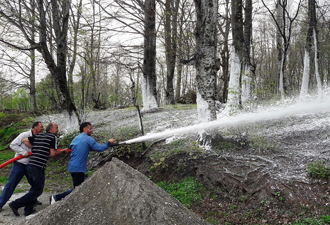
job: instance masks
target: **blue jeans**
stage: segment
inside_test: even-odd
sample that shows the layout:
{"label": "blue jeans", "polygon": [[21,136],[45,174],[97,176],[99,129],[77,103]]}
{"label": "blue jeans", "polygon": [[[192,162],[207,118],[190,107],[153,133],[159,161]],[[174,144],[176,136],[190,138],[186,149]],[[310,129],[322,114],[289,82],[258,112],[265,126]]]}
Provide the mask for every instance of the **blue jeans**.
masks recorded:
{"label": "blue jeans", "polygon": [[37,167],[32,165],[27,165],[27,169],[28,173],[31,178],[31,187],[28,193],[25,194],[25,195],[18,199],[10,203],[11,206],[17,209],[22,207],[26,207],[24,209],[25,212],[29,212],[33,211],[33,207],[38,198],[43,192],[45,181],[45,170],[42,168]]}
{"label": "blue jeans", "polygon": [[75,187],[80,185],[80,184],[84,182],[85,176],[85,174],[81,172],[75,172],[71,173],[71,174],[74,188],[57,195],[55,195],[53,196],[55,200],[55,201],[59,201],[66,197],[68,195],[73,191]]}
{"label": "blue jeans", "polygon": [[9,176],[8,181],[4,188],[0,197],[0,207],[2,207],[5,205],[12,195],[15,189],[18,184],[22,179],[25,175],[28,180],[29,183],[31,184],[30,178],[27,172],[27,166],[24,164],[18,162],[14,162]]}

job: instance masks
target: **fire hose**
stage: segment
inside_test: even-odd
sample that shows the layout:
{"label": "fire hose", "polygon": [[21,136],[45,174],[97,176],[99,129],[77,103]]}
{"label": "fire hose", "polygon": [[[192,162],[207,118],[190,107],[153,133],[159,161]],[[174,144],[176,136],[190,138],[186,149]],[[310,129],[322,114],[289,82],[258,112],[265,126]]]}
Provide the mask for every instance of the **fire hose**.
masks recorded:
{"label": "fire hose", "polygon": [[[22,155],[18,155],[18,156],[11,159],[7,161],[0,165],[0,169],[5,166],[18,160],[24,158],[24,156]],[[109,147],[119,146],[117,145],[123,144],[126,142],[119,143],[118,141],[117,143],[111,144],[110,143]],[[32,152],[28,152],[28,155],[31,156],[32,154]],[[69,154],[71,151],[71,149],[68,149]],[[56,149],[59,150],[64,150],[62,149]]]}

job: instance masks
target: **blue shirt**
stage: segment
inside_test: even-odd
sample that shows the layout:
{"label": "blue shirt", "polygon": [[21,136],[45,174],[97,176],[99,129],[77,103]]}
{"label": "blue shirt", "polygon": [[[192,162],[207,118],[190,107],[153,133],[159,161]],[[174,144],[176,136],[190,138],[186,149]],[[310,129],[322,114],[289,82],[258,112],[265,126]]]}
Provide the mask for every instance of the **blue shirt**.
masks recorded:
{"label": "blue shirt", "polygon": [[94,138],[90,136],[89,136],[85,133],[83,132],[74,138],[70,145],[70,149],[72,150],[68,167],[69,172],[82,172],[86,173],[87,171],[87,161],[89,153],[90,150],[94,150],[99,152],[103,152],[105,150],[109,147],[110,143],[108,142],[102,145],[96,142]]}

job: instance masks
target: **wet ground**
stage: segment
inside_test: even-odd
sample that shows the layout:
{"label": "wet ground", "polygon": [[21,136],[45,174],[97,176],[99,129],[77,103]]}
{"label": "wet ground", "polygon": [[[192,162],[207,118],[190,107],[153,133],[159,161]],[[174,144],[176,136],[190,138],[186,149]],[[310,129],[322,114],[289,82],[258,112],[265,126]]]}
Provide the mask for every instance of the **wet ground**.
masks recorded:
{"label": "wet ground", "polygon": [[[212,218],[212,224],[292,224],[302,218],[329,214],[329,197],[328,180],[312,179],[307,175],[307,165],[318,160],[327,161],[330,155],[330,141],[329,137],[330,119],[329,115],[330,109],[326,104],[312,104],[303,106],[299,105],[287,107],[275,107],[265,110],[259,109],[257,113],[244,117],[230,117],[224,116],[223,122],[212,126],[212,132],[220,135],[220,140],[214,143],[213,149],[207,153],[193,158],[188,155],[180,154],[168,159],[166,163],[174,167],[180,165],[185,165],[185,173],[177,173],[170,169],[152,174],[155,179],[162,177],[169,178],[180,175],[184,176],[193,175],[212,191],[205,198],[203,202],[194,204],[192,210],[205,218]],[[144,113],[143,118],[145,133],[155,133],[187,126],[196,125],[198,120],[195,107],[178,105],[171,108],[162,108],[154,112]],[[87,113],[86,120],[92,121],[95,133],[127,127],[138,128],[136,112],[122,110],[91,112]],[[62,114],[39,118],[43,121],[57,121],[60,129],[68,124]],[[153,162],[145,160],[134,165],[140,171],[148,175],[148,169]],[[10,218],[7,208],[0,214],[8,216],[2,218]],[[223,140],[231,141],[232,145],[223,145]],[[158,150],[155,146],[149,154],[154,154]],[[190,137],[196,134],[197,130],[189,132]],[[181,138],[186,134],[179,133]],[[133,159],[129,163],[135,163]],[[165,140],[162,144],[167,144]],[[45,202],[49,199],[45,197]]]}

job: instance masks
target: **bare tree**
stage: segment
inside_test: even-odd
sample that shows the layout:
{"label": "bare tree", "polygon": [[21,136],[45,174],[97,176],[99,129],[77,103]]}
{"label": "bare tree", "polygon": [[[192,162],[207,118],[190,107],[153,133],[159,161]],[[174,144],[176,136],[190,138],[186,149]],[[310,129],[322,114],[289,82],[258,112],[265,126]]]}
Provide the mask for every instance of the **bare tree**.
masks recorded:
{"label": "bare tree", "polygon": [[217,11],[218,7],[217,0],[195,0],[196,16],[197,18],[195,35],[196,41],[195,63],[196,69],[197,95],[197,103],[198,117],[200,121],[211,121],[216,119],[215,96],[216,73],[217,71],[216,64],[217,58],[216,54],[217,46],[217,31],[216,27],[217,21]]}
{"label": "bare tree", "polygon": [[[225,2],[223,3],[225,11],[224,10],[223,16],[220,12],[220,17],[218,23],[218,29],[221,35],[219,35],[223,38],[220,42],[219,50],[220,52],[220,65],[222,69],[222,74],[220,77],[221,80],[223,80],[222,95],[221,102],[226,103],[228,98],[229,76],[229,45],[230,23],[230,15],[229,0],[225,0]],[[220,92],[221,88],[219,84],[219,88],[217,88]],[[217,94],[220,95],[220,93]]]}
{"label": "bare tree", "polygon": [[304,101],[308,93],[308,89],[310,73],[310,63],[311,59],[309,58],[311,57],[313,42],[314,44],[314,50],[315,58],[314,56],[315,73],[317,84],[318,90],[318,94],[319,98],[321,97],[322,93],[322,88],[321,79],[319,73],[319,62],[318,39],[317,22],[316,13],[315,0],[308,0],[308,28],[306,38],[304,57],[304,68],[300,96],[300,100]]}
{"label": "bare tree", "polygon": [[174,104],[175,102],[174,91],[174,87],[173,83],[176,61],[177,50],[178,34],[177,28],[178,26],[178,20],[177,22],[180,0],[165,0],[165,24],[164,28],[165,32],[164,36],[165,40],[165,50],[167,70],[166,71],[166,87],[165,91],[166,93],[165,97],[166,99],[166,104]]}
{"label": "bare tree", "polygon": [[[66,69],[67,43],[69,12],[71,2],[70,0],[66,0],[60,3],[54,0],[50,1],[50,4],[41,0],[36,0],[37,10],[39,16],[33,21],[35,26],[39,29],[39,42],[35,42],[31,36],[31,20],[27,19],[24,15],[32,15],[31,8],[26,2],[18,1],[20,2],[6,0],[1,2],[0,7],[0,15],[11,24],[20,31],[21,35],[29,45],[27,48],[23,43],[21,46],[17,40],[4,39],[7,37],[2,37],[0,41],[15,48],[23,50],[29,50],[36,49],[41,53],[49,71],[52,75],[56,82],[56,86],[58,89],[58,99],[60,100],[61,108],[69,113],[70,117],[74,111],[74,114],[79,118],[75,105],[72,100],[67,86]],[[55,37],[56,58],[53,57],[51,48],[47,45],[49,36],[49,29],[53,29]],[[51,22],[47,17],[47,9],[51,8],[52,20]]]}
{"label": "bare tree", "polygon": [[233,0],[231,4],[232,14],[232,31],[233,41],[231,71],[228,92],[229,90],[228,97],[227,113],[229,113],[232,107],[242,107],[242,101],[247,101],[250,97],[250,83],[251,79],[250,76],[251,72],[250,51],[251,40],[252,30],[252,1],[250,0],[245,1],[244,14],[243,11],[243,0]]}
{"label": "bare tree", "polygon": [[[195,45],[195,40],[192,34],[195,28],[194,17],[194,10],[195,12],[194,5],[188,0],[181,1],[179,12],[178,26],[177,45],[177,71],[175,93],[175,98],[177,102],[182,94],[185,95],[189,93],[195,92],[195,83],[193,80],[191,83],[191,87],[189,87],[188,82],[189,82],[188,75],[189,71],[188,69],[190,64],[189,60],[184,59],[190,59],[195,57],[190,56],[194,53]],[[184,61],[188,61],[185,64]]]}
{"label": "bare tree", "polygon": [[[143,106],[143,110],[146,110],[158,107],[157,98],[157,92],[156,85],[157,81],[156,70],[156,4],[155,0],[145,0],[147,1],[134,0],[130,1],[114,0],[114,4],[108,4],[105,6],[100,5],[106,14],[121,24],[124,28],[120,27],[116,27],[113,31],[122,33],[123,32],[136,35],[142,35],[144,39],[143,50],[143,62],[141,68],[143,74],[141,87],[142,91]],[[119,11],[114,11],[114,9],[119,7]]]}
{"label": "bare tree", "polygon": [[144,3],[144,13],[145,17],[144,32],[144,49],[143,72],[142,88],[143,96],[143,106],[145,110],[158,107],[157,99],[156,80],[157,82],[156,69],[156,29],[155,25],[156,21],[155,22],[156,7],[155,0],[146,0]]}
{"label": "bare tree", "polygon": [[[36,58],[35,49],[31,49],[30,52],[31,63],[30,76],[30,93],[32,106],[32,110],[36,112],[37,110],[36,90]],[[35,14],[36,6],[35,1],[33,0],[31,0],[31,11],[32,15],[29,17],[31,26],[31,36],[32,42],[35,42],[36,29],[35,24],[33,21],[36,16]]]}
{"label": "bare tree", "polygon": [[[76,5],[77,16],[73,11],[73,6],[72,4],[71,11],[71,20],[72,26],[71,24],[73,34],[72,35],[73,39],[72,48],[72,53],[68,55],[69,62],[68,77],[68,85],[69,87],[70,95],[74,100],[73,81],[73,74],[77,58],[78,40],[78,33],[80,25],[80,21],[82,13],[82,0],[77,0],[79,1],[77,7]],[[70,56],[71,54],[71,58],[69,58]]]}
{"label": "bare tree", "polygon": [[264,5],[275,23],[278,30],[279,37],[281,37],[281,43],[278,43],[278,48],[279,54],[278,52],[279,68],[279,89],[282,100],[288,92],[289,85],[288,80],[284,73],[285,71],[285,67],[287,59],[287,53],[290,45],[292,34],[293,24],[298,15],[301,5],[301,0],[299,0],[296,10],[291,17],[291,13],[288,7],[288,0],[277,0],[275,12],[270,9],[266,3],[262,0],[263,5]]}

